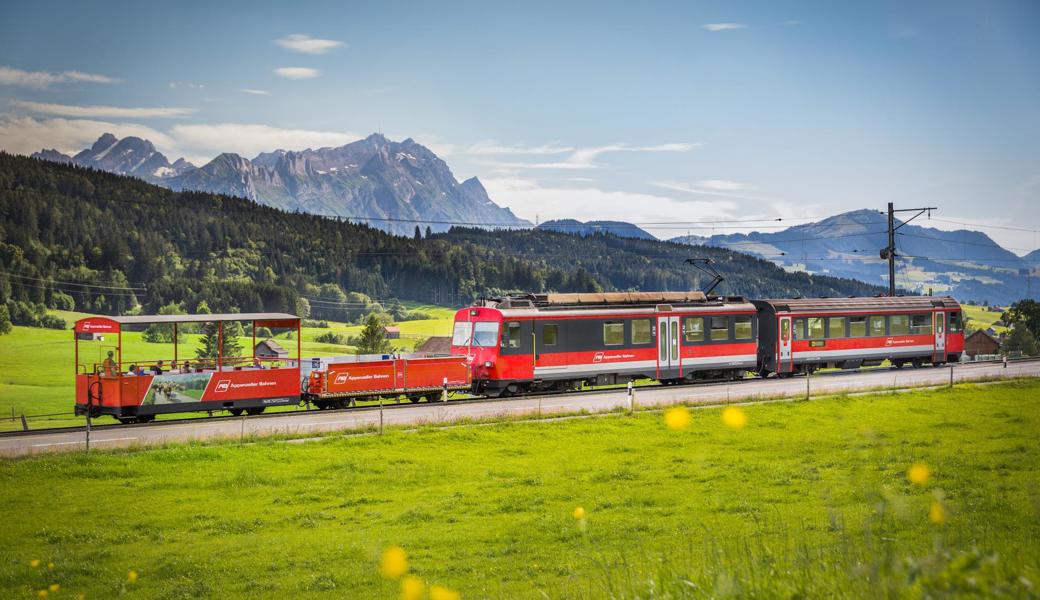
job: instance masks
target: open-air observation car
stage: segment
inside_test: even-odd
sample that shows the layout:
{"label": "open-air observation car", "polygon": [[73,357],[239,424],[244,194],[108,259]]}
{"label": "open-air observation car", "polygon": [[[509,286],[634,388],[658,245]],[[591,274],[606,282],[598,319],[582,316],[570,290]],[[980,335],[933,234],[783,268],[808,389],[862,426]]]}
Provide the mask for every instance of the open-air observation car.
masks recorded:
{"label": "open-air observation car", "polygon": [[[229,410],[232,414],[259,414],[268,406],[295,404],[300,400],[300,318],[284,313],[246,313],[242,314],[216,314],[91,317],[76,321],[74,329],[75,343],[76,415],[110,415],[123,422],[147,422],[164,413]],[[168,325],[172,328],[173,361],[151,358],[124,361],[123,333],[125,328],[153,324]],[[187,357],[179,353],[178,326],[191,323],[217,323],[217,350],[214,358],[197,358],[192,351]],[[257,356],[256,331],[260,327],[296,330],[296,358]],[[224,324],[229,322],[252,322],[252,341],[250,357],[223,357]],[[87,356],[90,349],[95,349],[98,354]],[[89,344],[81,351],[80,343]]]}

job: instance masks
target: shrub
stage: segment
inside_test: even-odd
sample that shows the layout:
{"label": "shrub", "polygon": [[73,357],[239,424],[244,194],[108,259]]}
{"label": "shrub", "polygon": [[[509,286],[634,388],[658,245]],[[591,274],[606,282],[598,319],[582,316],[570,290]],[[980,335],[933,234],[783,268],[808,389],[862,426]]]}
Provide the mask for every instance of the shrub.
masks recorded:
{"label": "shrub", "polygon": [[347,339],[344,335],[329,331],[320,335],[315,338],[315,342],[323,343],[341,345],[347,345]]}

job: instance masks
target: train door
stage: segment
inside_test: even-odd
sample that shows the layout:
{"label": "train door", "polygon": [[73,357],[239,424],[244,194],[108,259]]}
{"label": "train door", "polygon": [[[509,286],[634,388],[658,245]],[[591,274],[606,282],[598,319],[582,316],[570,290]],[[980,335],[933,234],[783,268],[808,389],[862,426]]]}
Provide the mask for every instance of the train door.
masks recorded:
{"label": "train door", "polygon": [[778,352],[777,373],[785,373],[793,371],[792,350],[792,328],[791,317],[787,316],[780,316],[779,321]]}
{"label": "train door", "polygon": [[946,362],[947,358],[946,345],[946,327],[947,313],[942,311],[933,312],[934,316],[935,346],[933,359],[933,363],[937,363]]}
{"label": "train door", "polygon": [[657,328],[658,358],[658,379],[671,379],[680,377],[679,316],[663,316],[658,318]]}

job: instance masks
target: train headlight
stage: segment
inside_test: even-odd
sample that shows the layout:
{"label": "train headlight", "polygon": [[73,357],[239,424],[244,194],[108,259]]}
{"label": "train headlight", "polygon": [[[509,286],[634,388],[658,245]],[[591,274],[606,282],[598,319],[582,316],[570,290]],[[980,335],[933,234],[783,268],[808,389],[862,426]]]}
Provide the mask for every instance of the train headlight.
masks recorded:
{"label": "train headlight", "polygon": [[484,367],[487,368],[491,368],[493,365],[494,364],[490,361],[485,361],[484,363]]}

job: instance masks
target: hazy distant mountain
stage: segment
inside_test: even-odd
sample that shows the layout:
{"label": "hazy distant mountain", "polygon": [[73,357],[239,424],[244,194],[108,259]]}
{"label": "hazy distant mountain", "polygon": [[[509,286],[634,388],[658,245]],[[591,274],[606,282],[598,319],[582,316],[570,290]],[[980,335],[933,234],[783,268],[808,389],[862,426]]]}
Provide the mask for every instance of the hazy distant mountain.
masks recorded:
{"label": "hazy distant mountain", "polygon": [[1040,262],[1040,249],[1033,251],[1022,257],[1023,261],[1029,264],[1034,268],[1036,268]]}
{"label": "hazy distant mountain", "polygon": [[252,161],[236,154],[226,153],[197,168],[181,159],[171,165],[147,140],[131,137],[120,140],[106,133],[90,148],[70,158],[54,151],[38,152],[33,157],[60,162],[68,162],[112,172],[131,175],[177,190],[196,190],[240,196],[278,208],[331,216],[348,217],[381,229],[410,235],[418,224],[422,230],[428,225],[435,231],[445,231],[454,223],[501,227],[526,226],[530,224],[493,202],[477,178],[459,183],[443,160],[410,138],[396,143],[379,134],[340,147],[298,151],[278,150],[260,153]]}
{"label": "hazy distant mountain", "polygon": [[572,219],[549,220],[537,226],[537,229],[549,230],[585,236],[600,234],[612,234],[619,237],[653,240],[658,238],[633,224],[619,221],[593,221],[583,222]]}
{"label": "hazy distant mountain", "polygon": [[[1028,285],[1022,270],[1028,266],[1026,260],[1001,247],[984,233],[969,230],[947,231],[926,227],[927,219],[922,217],[897,231],[897,248],[900,255],[896,280],[897,286],[921,292],[949,293],[962,300],[985,300],[991,303],[1005,304],[1026,296]],[[887,261],[880,258],[879,252],[887,243],[887,216],[874,210],[859,210],[834,216],[817,222],[794,226],[782,231],[719,235],[693,239],[682,236],[671,241],[728,248],[766,258],[789,270],[803,270],[811,273],[847,277],[874,284],[887,284]]]}
{"label": "hazy distant mountain", "polygon": [[71,157],[54,150],[45,150],[32,154],[33,158],[57,162],[69,163],[115,173],[135,176],[154,183],[161,183],[166,179],[176,176],[195,167],[182,158],[171,165],[163,154],[157,151],[150,141],[133,136],[120,139],[109,133],[104,133],[92,146]]}

